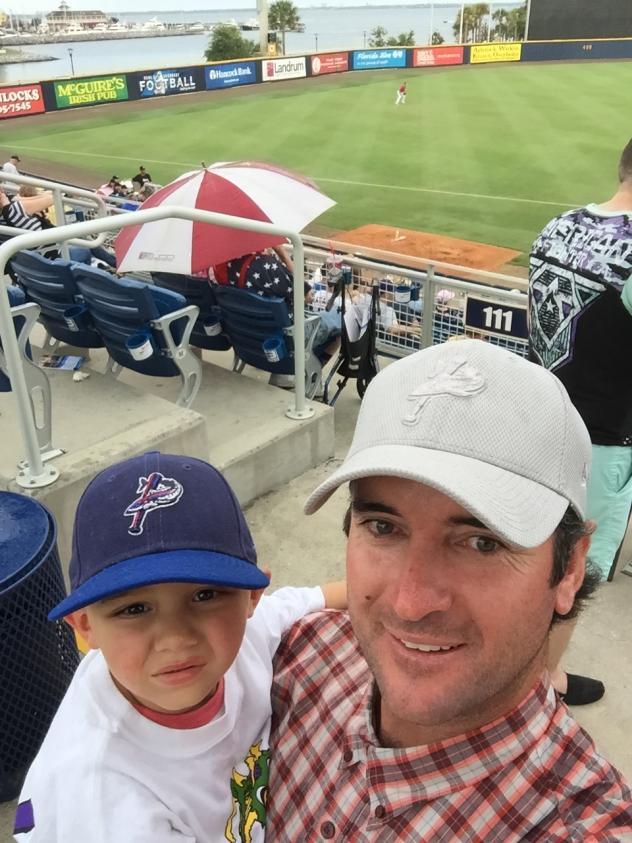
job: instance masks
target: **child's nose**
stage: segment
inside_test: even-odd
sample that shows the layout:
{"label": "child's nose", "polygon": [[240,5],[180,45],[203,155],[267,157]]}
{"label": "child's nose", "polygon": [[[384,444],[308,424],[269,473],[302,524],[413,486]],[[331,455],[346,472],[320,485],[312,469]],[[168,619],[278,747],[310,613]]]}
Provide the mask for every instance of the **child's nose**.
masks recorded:
{"label": "child's nose", "polygon": [[155,633],[155,646],[158,651],[175,650],[193,646],[198,642],[198,636],[193,626],[179,619],[164,620]]}

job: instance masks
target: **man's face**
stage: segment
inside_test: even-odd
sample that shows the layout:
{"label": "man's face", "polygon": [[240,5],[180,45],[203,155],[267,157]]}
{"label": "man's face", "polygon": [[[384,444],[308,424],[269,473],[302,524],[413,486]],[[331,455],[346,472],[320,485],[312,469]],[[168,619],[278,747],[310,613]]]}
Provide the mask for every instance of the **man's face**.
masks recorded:
{"label": "man's face", "polygon": [[236,657],[243,638],[247,619],[252,613],[262,592],[191,583],[165,583],[138,588],[79,610],[70,617],[71,622],[92,648],[101,650],[119,690],[127,697],[157,711],[176,712],[194,708],[210,696]]}
{"label": "man's face", "polygon": [[544,666],[548,630],[554,610],[567,613],[583,577],[584,545],[575,553],[563,582],[550,588],[553,538],[532,550],[510,547],[449,497],[420,483],[392,477],[373,477],[356,481],[347,553],[348,601],[353,626],[363,652],[375,676],[381,695],[379,735],[385,745],[414,746],[453,736],[483,725],[513,709],[538,679]]}

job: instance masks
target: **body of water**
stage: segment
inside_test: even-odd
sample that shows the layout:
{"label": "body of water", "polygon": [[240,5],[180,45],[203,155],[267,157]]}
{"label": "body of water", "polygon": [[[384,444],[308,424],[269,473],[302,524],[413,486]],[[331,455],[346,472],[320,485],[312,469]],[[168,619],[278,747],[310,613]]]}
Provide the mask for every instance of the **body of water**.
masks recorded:
{"label": "body of water", "polygon": [[[197,35],[37,45],[22,48],[28,51],[56,57],[53,61],[0,65],[0,84],[38,81],[71,75],[69,47],[72,51],[75,75],[84,76],[128,70],[146,69],[204,63],[203,55],[210,36],[206,33]],[[378,26],[384,26],[391,36],[413,30],[416,44],[428,44],[433,29],[439,31],[448,43],[455,41],[452,28],[461,4],[430,4],[401,6],[325,7],[298,9],[306,31],[286,34],[286,50],[293,53],[345,49],[359,49],[367,46],[371,31]],[[234,18],[239,24],[254,16],[254,11],[223,10],[219,11],[144,13],[120,13],[120,22],[143,22],[155,16],[166,23],[213,23],[226,22]],[[258,42],[258,32],[244,32],[243,36]],[[503,3],[503,8],[513,8],[521,3]]]}

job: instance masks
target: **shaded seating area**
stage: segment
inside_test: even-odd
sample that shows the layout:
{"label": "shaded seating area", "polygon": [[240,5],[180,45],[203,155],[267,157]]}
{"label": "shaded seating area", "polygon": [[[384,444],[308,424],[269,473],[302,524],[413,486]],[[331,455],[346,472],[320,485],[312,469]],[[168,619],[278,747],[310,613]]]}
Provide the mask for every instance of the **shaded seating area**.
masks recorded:
{"label": "shaded seating area", "polygon": [[[218,285],[214,289],[222,324],[235,352],[234,371],[242,373],[246,365],[268,372],[272,375],[294,375],[294,330],[286,302],[283,298],[261,296],[235,287]],[[312,398],[320,386],[322,367],[312,348],[320,320],[320,315],[305,315],[305,393],[308,398]]]}
{"label": "shaded seating area", "polygon": [[197,307],[186,304],[185,298],[177,293],[129,278],[118,278],[106,272],[81,264],[73,264],[71,273],[79,291],[82,303],[72,315],[79,331],[86,325],[91,326],[102,338],[109,355],[108,371],[116,377],[122,367],[153,377],[181,377],[182,387],[176,404],[189,407],[197,394],[201,380],[201,364],[189,348],[189,341],[198,313]]}
{"label": "shaded seating area", "polygon": [[152,280],[156,286],[170,290],[183,296],[187,303],[198,307],[199,313],[194,325],[191,335],[191,345],[203,349],[218,351],[228,350],[231,344],[221,325],[219,311],[213,287],[204,278],[170,273],[152,273]]}

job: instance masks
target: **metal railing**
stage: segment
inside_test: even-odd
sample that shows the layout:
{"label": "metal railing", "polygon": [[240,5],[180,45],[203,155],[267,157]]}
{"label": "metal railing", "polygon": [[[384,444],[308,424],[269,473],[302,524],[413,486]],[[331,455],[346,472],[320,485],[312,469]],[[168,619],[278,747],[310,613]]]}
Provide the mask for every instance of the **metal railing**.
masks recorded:
{"label": "metal railing", "polygon": [[[374,284],[381,284],[380,313],[377,317],[377,351],[387,356],[400,357],[459,336],[483,338],[522,356],[527,356],[528,344],[527,338],[514,338],[466,327],[464,316],[466,297],[470,295],[509,307],[527,308],[526,281],[513,276],[401,255],[400,259],[413,262],[420,268],[411,268],[385,261],[398,256],[371,250],[374,255],[383,255],[382,261],[337,251],[342,244],[305,237],[306,273],[308,280],[320,282],[321,291],[327,282],[319,270],[332,257],[331,245],[336,247],[336,258],[351,269],[350,295],[354,298],[367,294]],[[317,296],[313,310],[317,312],[325,307],[326,295]]]}
{"label": "metal railing", "polygon": [[[303,308],[304,253],[302,240],[296,232],[270,224],[222,214],[175,206],[164,206],[35,232],[24,232],[12,238],[0,246],[0,279],[4,276],[7,263],[18,251],[37,248],[57,242],[65,243],[85,236],[168,218],[173,218],[213,224],[286,238],[290,241],[296,260],[294,276],[294,354],[295,372],[294,405],[287,409],[286,414],[289,418],[297,420],[307,419],[314,414],[314,409],[305,402],[305,353],[304,342],[305,332]],[[0,284],[0,333],[10,380],[17,407],[18,419],[27,458],[21,462],[21,470],[16,477],[16,483],[27,488],[34,488],[51,484],[59,477],[59,471],[51,464],[44,465],[38,443],[34,413],[27,387],[5,287]]]}
{"label": "metal railing", "polygon": [[[6,173],[0,176],[2,180],[0,187],[6,191],[17,185],[29,185],[51,191],[53,195],[53,205],[57,226],[64,226],[67,222],[65,203],[70,205],[74,208],[81,208],[91,213],[97,218],[102,218],[108,216],[108,210],[103,199],[93,191],[56,181],[33,176]],[[86,247],[93,247],[102,244],[105,240],[105,234],[97,240],[87,241],[77,241],[70,244]],[[68,242],[59,238],[61,256],[68,259]],[[17,233],[24,233],[23,229],[13,229],[3,225],[0,232]],[[50,245],[58,240],[49,240],[45,245]]]}

